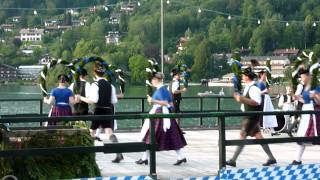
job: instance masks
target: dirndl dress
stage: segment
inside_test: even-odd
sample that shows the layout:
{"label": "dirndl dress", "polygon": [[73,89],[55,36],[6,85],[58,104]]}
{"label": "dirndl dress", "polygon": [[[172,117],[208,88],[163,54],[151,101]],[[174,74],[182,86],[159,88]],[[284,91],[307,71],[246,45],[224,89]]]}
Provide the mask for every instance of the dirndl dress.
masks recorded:
{"label": "dirndl dress", "polygon": [[[265,129],[269,128],[273,128],[278,127],[277,118],[275,115],[266,115],[262,117],[263,121],[263,128]],[[265,94],[263,100],[263,112],[272,112],[274,111],[274,107],[271,100],[270,96],[267,94]]]}
{"label": "dirndl dress", "polygon": [[[300,137],[309,137],[320,136],[320,115],[310,114],[302,114],[301,117],[300,123],[298,129],[297,136]],[[314,106],[314,105],[312,102],[308,104],[303,104],[302,109],[303,110],[305,111],[320,110],[320,106],[318,105]],[[312,144],[316,144],[319,145],[320,143],[320,141],[314,141],[316,142],[312,142]]]}
{"label": "dirndl dress", "polygon": [[[72,116],[72,110],[70,106],[71,105],[64,105],[62,106],[56,105],[52,107],[51,114],[52,117],[67,116]],[[53,126],[57,125],[57,121],[48,121],[48,126]]]}
{"label": "dirndl dress", "polygon": [[[163,127],[165,119],[154,119],[155,123],[155,138],[157,146],[157,151],[161,151],[178,150],[182,148],[187,145],[187,143],[180,128],[175,119],[170,119],[170,128],[165,131],[167,132],[165,132]],[[149,128],[149,119],[146,119],[141,132],[143,139],[141,140],[147,144],[150,144],[150,136],[148,126]],[[164,113],[164,112],[163,108],[168,108],[166,107],[155,107],[150,111],[151,113],[149,114],[157,114]]]}

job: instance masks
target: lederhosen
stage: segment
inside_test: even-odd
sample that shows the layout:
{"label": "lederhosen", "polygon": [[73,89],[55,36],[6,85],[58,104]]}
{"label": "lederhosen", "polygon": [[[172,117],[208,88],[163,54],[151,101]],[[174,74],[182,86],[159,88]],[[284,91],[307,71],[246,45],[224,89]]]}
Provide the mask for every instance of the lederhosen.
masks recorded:
{"label": "lederhosen", "polygon": [[[98,86],[99,90],[98,93],[99,97],[98,101],[95,105],[94,111],[94,115],[113,115],[114,113],[114,108],[112,102],[111,104],[112,88],[111,84],[107,81],[103,79],[98,80],[100,81],[95,82]],[[100,127],[100,126],[103,128],[109,128],[113,129],[114,127],[114,119],[112,118],[108,119],[107,119],[99,121],[93,121],[91,127],[91,129],[96,129]]]}
{"label": "lederhosen", "polygon": [[[174,81],[171,81],[169,85],[169,90],[172,95],[173,99],[173,107],[174,105],[173,112],[175,113],[179,113],[180,111],[180,103],[182,99],[181,93],[177,93],[177,94],[172,92],[172,85]],[[179,84],[178,89],[176,90],[180,90],[180,83],[178,80]]]}
{"label": "lederhosen", "polygon": [[[245,116],[242,122],[242,128],[241,130],[246,134],[244,135],[249,136],[254,137],[259,131],[260,133],[260,116],[258,115],[253,115],[251,116]],[[245,112],[254,111],[261,111],[261,106],[252,106],[245,104],[244,103],[244,108]],[[249,92],[251,87],[256,85],[251,85],[253,86],[250,86],[247,93],[245,97],[251,99],[250,94]]]}
{"label": "lederhosen", "polygon": [[[77,115],[87,115],[89,110],[88,104],[82,101],[79,103],[74,104],[74,114]],[[86,82],[84,81],[80,81],[80,95],[84,97],[86,96],[85,88],[86,86]]]}

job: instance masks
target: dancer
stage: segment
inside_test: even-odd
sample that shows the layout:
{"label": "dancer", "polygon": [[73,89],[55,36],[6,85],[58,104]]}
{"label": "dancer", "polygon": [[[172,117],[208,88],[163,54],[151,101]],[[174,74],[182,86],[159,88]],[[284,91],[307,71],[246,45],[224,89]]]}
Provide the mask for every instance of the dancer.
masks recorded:
{"label": "dancer", "polygon": [[[117,99],[115,87],[107,81],[104,77],[105,70],[100,63],[96,62],[94,66],[94,74],[96,81],[91,85],[89,93],[89,97],[85,97],[80,95],[76,95],[76,99],[78,99],[89,104],[95,104],[94,115],[114,115],[114,106],[117,102]],[[114,118],[98,121],[93,121],[91,125],[91,136],[96,139],[96,130],[100,127],[102,127],[112,143],[118,143],[117,137],[113,134],[114,124]],[[122,153],[117,153],[116,158],[111,162],[116,163],[120,163],[124,159]]]}
{"label": "dancer", "polygon": [[[280,96],[278,104],[278,107],[281,108],[282,111],[293,111],[294,109],[294,100],[292,94],[292,90],[291,86],[286,86],[286,94]],[[291,119],[295,116],[289,115],[284,115],[285,121],[286,126],[287,124],[286,131],[286,133],[288,129],[290,124],[291,124]]]}
{"label": "dancer", "polygon": [[180,103],[182,99],[182,98],[181,94],[185,92],[186,92],[187,89],[185,88],[181,89],[180,86],[180,73],[177,69],[173,69],[171,70],[171,74],[173,78],[173,79],[170,83],[168,89],[172,95],[173,99],[173,112],[176,113],[180,113]]}
{"label": "dancer", "polygon": [[[66,75],[62,74],[60,74],[57,79],[59,83],[57,88],[54,88],[51,92],[50,97],[44,97],[43,101],[48,104],[53,106],[50,116],[70,116],[72,115],[72,111],[70,105],[71,104],[75,104],[75,100],[73,94],[71,90],[67,88],[68,83],[69,79]],[[57,121],[50,121],[49,120],[48,125],[49,126],[57,125]]]}
{"label": "dancer", "polygon": [[[186,141],[179,126],[178,125],[175,119],[169,119],[163,118],[165,119],[155,119],[155,135],[157,146],[157,151],[164,151],[175,150],[177,154],[177,161],[173,164],[177,166],[187,162],[186,158],[182,152],[182,148],[187,145]],[[154,93],[152,97],[148,96],[148,102],[153,105],[149,113],[151,114],[160,113],[168,114],[171,109],[173,105],[172,97],[171,97],[170,93],[167,89],[163,84],[163,78],[164,78],[163,74],[158,72],[154,74],[151,82],[152,86],[156,87],[158,89]],[[145,143],[150,144],[149,124],[149,120],[145,120],[145,122],[141,131],[142,138]],[[141,159],[135,162],[138,164],[148,164],[149,154],[148,149],[143,155]]]}
{"label": "dancer", "polygon": [[[237,102],[242,103],[241,109],[245,112],[252,111],[261,111],[260,103],[262,102],[261,97],[261,92],[259,88],[255,84],[254,80],[256,76],[254,72],[249,68],[245,68],[242,74],[242,79],[245,84],[244,92],[242,97],[239,93],[234,93],[234,97]],[[240,134],[240,140],[246,139],[247,136],[251,136],[257,139],[263,139],[263,135],[260,131],[259,119],[259,115],[250,116],[244,117]],[[269,158],[266,163],[263,164],[263,166],[269,166],[278,163],[272,154],[268,145],[264,144],[265,145],[261,145],[264,151],[265,151]],[[230,166],[236,167],[236,161],[239,155],[245,146],[243,145],[238,146],[234,155],[230,160],[225,163]]]}
{"label": "dancer", "polygon": [[[302,70],[300,74],[302,80],[303,80],[305,87],[302,93],[302,95],[298,95],[294,96],[295,100],[297,100],[302,103],[302,110],[306,111],[311,110],[309,111],[315,110],[319,111],[320,109],[320,87],[316,88],[316,90],[314,91],[310,91],[311,77],[308,70]],[[320,115],[310,114],[302,114],[301,117],[300,123],[298,127],[297,137],[308,137],[319,136],[320,134]],[[302,163],[302,156],[304,152],[306,145],[311,145],[311,144],[311,143],[297,143],[299,144],[299,150],[298,154],[296,158],[291,164],[292,165],[301,165]],[[319,140],[318,142],[313,142],[312,144],[316,144],[320,144]]]}
{"label": "dancer", "polygon": [[[90,90],[90,83],[88,82],[87,81],[88,74],[86,70],[87,69],[81,69],[80,74],[80,83],[78,84],[79,88],[79,93],[81,96],[88,97],[88,93]],[[74,115],[88,115],[89,108],[88,103],[81,101],[74,104]],[[74,89],[74,83],[72,83],[69,87],[69,89],[73,91]]]}
{"label": "dancer", "polygon": [[[259,82],[258,80],[257,87],[261,90],[262,98],[261,104],[264,112],[273,111],[274,111],[274,108],[271,99],[269,95],[269,89],[267,86],[267,73],[266,69],[262,69],[262,70],[258,72]],[[270,129],[271,131],[271,135],[278,135],[276,134],[274,128],[278,127],[277,119],[275,115],[270,115],[266,116],[261,116],[262,123],[263,127],[263,129]]]}
{"label": "dancer", "polygon": [[[297,86],[296,90],[294,94],[296,96],[301,96],[303,92],[304,92],[307,87],[308,82],[309,84],[310,79],[310,75],[308,71],[303,69],[302,68],[299,72],[300,76],[300,81],[298,85]],[[292,132],[295,127],[297,127],[297,125],[301,119],[301,115],[295,115],[292,123],[289,127],[287,132],[290,137],[293,137]],[[303,103],[297,99],[295,99],[295,110],[302,110]]]}

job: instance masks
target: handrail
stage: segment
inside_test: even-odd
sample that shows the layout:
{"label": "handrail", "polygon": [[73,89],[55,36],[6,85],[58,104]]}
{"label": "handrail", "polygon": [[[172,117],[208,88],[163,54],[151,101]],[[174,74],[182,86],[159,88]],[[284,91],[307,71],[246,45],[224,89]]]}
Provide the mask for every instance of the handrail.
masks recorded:
{"label": "handrail", "polygon": [[[18,156],[41,155],[52,155],[52,152],[60,154],[65,153],[102,152],[107,153],[130,152],[141,152],[146,150],[150,150],[150,176],[155,180],[157,176],[156,171],[156,147],[154,125],[154,119],[159,118],[173,118],[196,117],[219,117],[219,173],[226,165],[226,146],[245,145],[280,143],[297,142],[312,142],[320,139],[320,136],[316,137],[306,137],[284,138],[278,138],[239,140],[225,140],[225,117],[268,115],[284,115],[307,114],[320,114],[320,111],[285,111],[263,112],[219,112],[197,113],[160,114],[141,114],[119,115],[98,115],[94,116],[90,115],[84,116],[75,116],[53,117],[46,117],[41,115],[33,117],[0,117],[0,123],[10,123],[33,122],[41,122],[50,120],[61,121],[76,121],[80,119],[88,121],[104,120],[112,118],[115,118],[119,120],[128,119],[143,119],[150,118],[150,138],[151,144],[149,145],[140,142],[111,144],[105,144],[104,146],[96,147],[74,147],[52,148],[39,148],[19,150],[10,150],[0,151],[0,157]],[[126,148],[130,146],[130,149]]]}

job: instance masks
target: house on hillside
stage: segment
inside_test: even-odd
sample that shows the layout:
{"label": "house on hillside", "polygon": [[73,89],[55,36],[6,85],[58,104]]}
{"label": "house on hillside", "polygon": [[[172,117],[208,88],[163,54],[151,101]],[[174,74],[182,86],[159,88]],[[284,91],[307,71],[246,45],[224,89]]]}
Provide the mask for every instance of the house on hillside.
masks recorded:
{"label": "house on hillside", "polygon": [[112,13],[109,18],[109,22],[108,20],[109,24],[113,24],[113,25],[121,23],[120,22],[120,17],[121,17],[120,13]]}
{"label": "house on hillside", "polygon": [[34,28],[36,29],[31,29],[27,28],[29,29],[21,29],[20,32],[20,40],[24,42],[28,41],[32,41],[37,42],[41,41],[44,34],[44,29],[40,29]]}
{"label": "house on hillside", "polygon": [[180,37],[176,44],[176,47],[178,51],[180,51],[184,50],[184,45],[188,42],[188,38],[186,37]]}
{"label": "house on hillside", "polygon": [[54,60],[56,59],[51,56],[49,55],[51,54],[45,54],[45,56],[44,54],[40,60],[39,59],[39,64],[42,65],[44,65],[50,63]]}
{"label": "house on hillside", "polygon": [[21,20],[21,16],[15,16],[13,17],[12,18],[12,22],[15,23],[19,23]]}
{"label": "house on hillside", "polygon": [[269,60],[270,58],[271,62],[271,66],[272,76],[274,78],[280,77],[284,77],[286,67],[290,66],[290,61],[288,57],[289,56],[244,56],[243,58],[242,56],[241,63],[245,66],[250,66],[251,64],[251,60],[257,60],[261,66],[265,66],[268,59]]}
{"label": "house on hillside", "polygon": [[40,73],[43,68],[43,65],[21,65],[23,66],[19,66],[18,71],[19,69],[19,75],[20,79],[25,80],[36,80],[38,77]]}
{"label": "house on hillside", "polygon": [[290,58],[291,57],[297,57],[300,52],[300,50],[295,48],[288,48],[290,49],[286,48],[288,49],[278,49],[273,52],[273,55],[276,56],[286,56]]}
{"label": "house on hillside", "polygon": [[118,45],[119,43],[120,36],[118,31],[109,31],[107,36],[105,36],[106,43],[107,45],[109,44],[113,44]]}
{"label": "house on hillside", "polygon": [[8,65],[4,64],[0,64],[0,81],[10,81],[17,80],[18,78],[18,71],[15,67]]}
{"label": "house on hillside", "polygon": [[122,4],[120,10],[120,11],[125,12],[129,14],[130,14],[134,11],[136,6],[133,4],[128,3],[126,4]]}
{"label": "house on hillside", "polygon": [[2,29],[6,32],[12,32],[14,29],[14,24],[2,24],[0,27]]}

